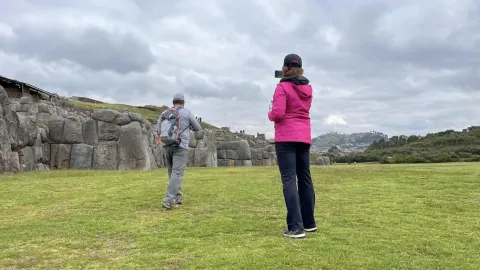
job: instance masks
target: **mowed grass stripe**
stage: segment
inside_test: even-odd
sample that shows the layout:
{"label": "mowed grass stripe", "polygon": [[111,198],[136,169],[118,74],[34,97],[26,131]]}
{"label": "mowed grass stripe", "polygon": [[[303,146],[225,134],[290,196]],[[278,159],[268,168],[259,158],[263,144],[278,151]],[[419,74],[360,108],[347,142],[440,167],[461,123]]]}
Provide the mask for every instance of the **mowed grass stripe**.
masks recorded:
{"label": "mowed grass stripe", "polygon": [[183,185],[184,205],[173,211],[166,211],[160,207],[168,183],[166,169],[151,171],[52,171],[0,176],[0,268],[21,268],[158,269],[287,269],[294,267],[301,269],[480,269],[480,165],[476,163],[452,163],[448,164],[380,165],[338,165],[326,167],[311,166],[316,192],[316,214],[319,230],[300,240],[285,239],[280,232],[285,225],[285,207],[278,167],[187,168]]}

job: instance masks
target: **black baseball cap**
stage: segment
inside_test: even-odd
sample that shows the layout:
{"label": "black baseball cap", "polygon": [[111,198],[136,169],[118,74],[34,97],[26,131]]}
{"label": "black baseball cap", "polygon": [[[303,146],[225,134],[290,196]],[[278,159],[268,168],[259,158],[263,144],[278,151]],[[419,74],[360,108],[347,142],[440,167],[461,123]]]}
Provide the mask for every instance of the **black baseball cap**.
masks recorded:
{"label": "black baseball cap", "polygon": [[302,59],[296,54],[288,54],[284,59],[284,66],[289,67],[297,67],[301,68],[302,66]]}

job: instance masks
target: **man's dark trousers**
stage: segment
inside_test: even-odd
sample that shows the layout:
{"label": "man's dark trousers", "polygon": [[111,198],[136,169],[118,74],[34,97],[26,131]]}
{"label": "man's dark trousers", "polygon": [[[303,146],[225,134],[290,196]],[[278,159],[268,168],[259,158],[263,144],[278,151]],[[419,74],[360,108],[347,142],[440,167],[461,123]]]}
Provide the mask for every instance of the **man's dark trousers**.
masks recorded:
{"label": "man's dark trousers", "polygon": [[[279,168],[283,185],[283,190],[287,211],[287,224],[289,230],[295,230],[307,228],[312,228],[316,227],[316,223],[314,217],[315,197],[315,193],[310,173],[309,154],[310,144],[298,142],[276,142],[275,146]],[[298,178],[298,190],[297,187],[297,176]]]}

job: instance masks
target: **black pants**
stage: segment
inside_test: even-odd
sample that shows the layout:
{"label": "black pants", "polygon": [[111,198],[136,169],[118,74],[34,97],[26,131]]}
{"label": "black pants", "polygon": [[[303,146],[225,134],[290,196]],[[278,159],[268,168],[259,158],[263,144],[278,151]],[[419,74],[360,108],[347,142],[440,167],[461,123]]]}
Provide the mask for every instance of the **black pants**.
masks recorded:
{"label": "black pants", "polygon": [[[286,219],[289,230],[293,230],[316,227],[316,223],[314,217],[315,197],[315,193],[310,173],[309,155],[310,149],[310,144],[295,142],[276,142],[275,144],[277,159],[283,185],[283,190],[287,211],[287,217]],[[298,190],[297,187],[297,176],[298,178]]]}

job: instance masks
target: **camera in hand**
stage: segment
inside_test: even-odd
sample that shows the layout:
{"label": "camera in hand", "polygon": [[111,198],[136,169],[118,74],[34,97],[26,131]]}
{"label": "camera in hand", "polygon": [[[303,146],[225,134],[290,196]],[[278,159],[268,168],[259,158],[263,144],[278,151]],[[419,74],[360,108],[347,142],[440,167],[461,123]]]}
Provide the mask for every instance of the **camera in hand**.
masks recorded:
{"label": "camera in hand", "polygon": [[279,70],[275,70],[275,78],[282,78],[283,76],[283,71]]}

